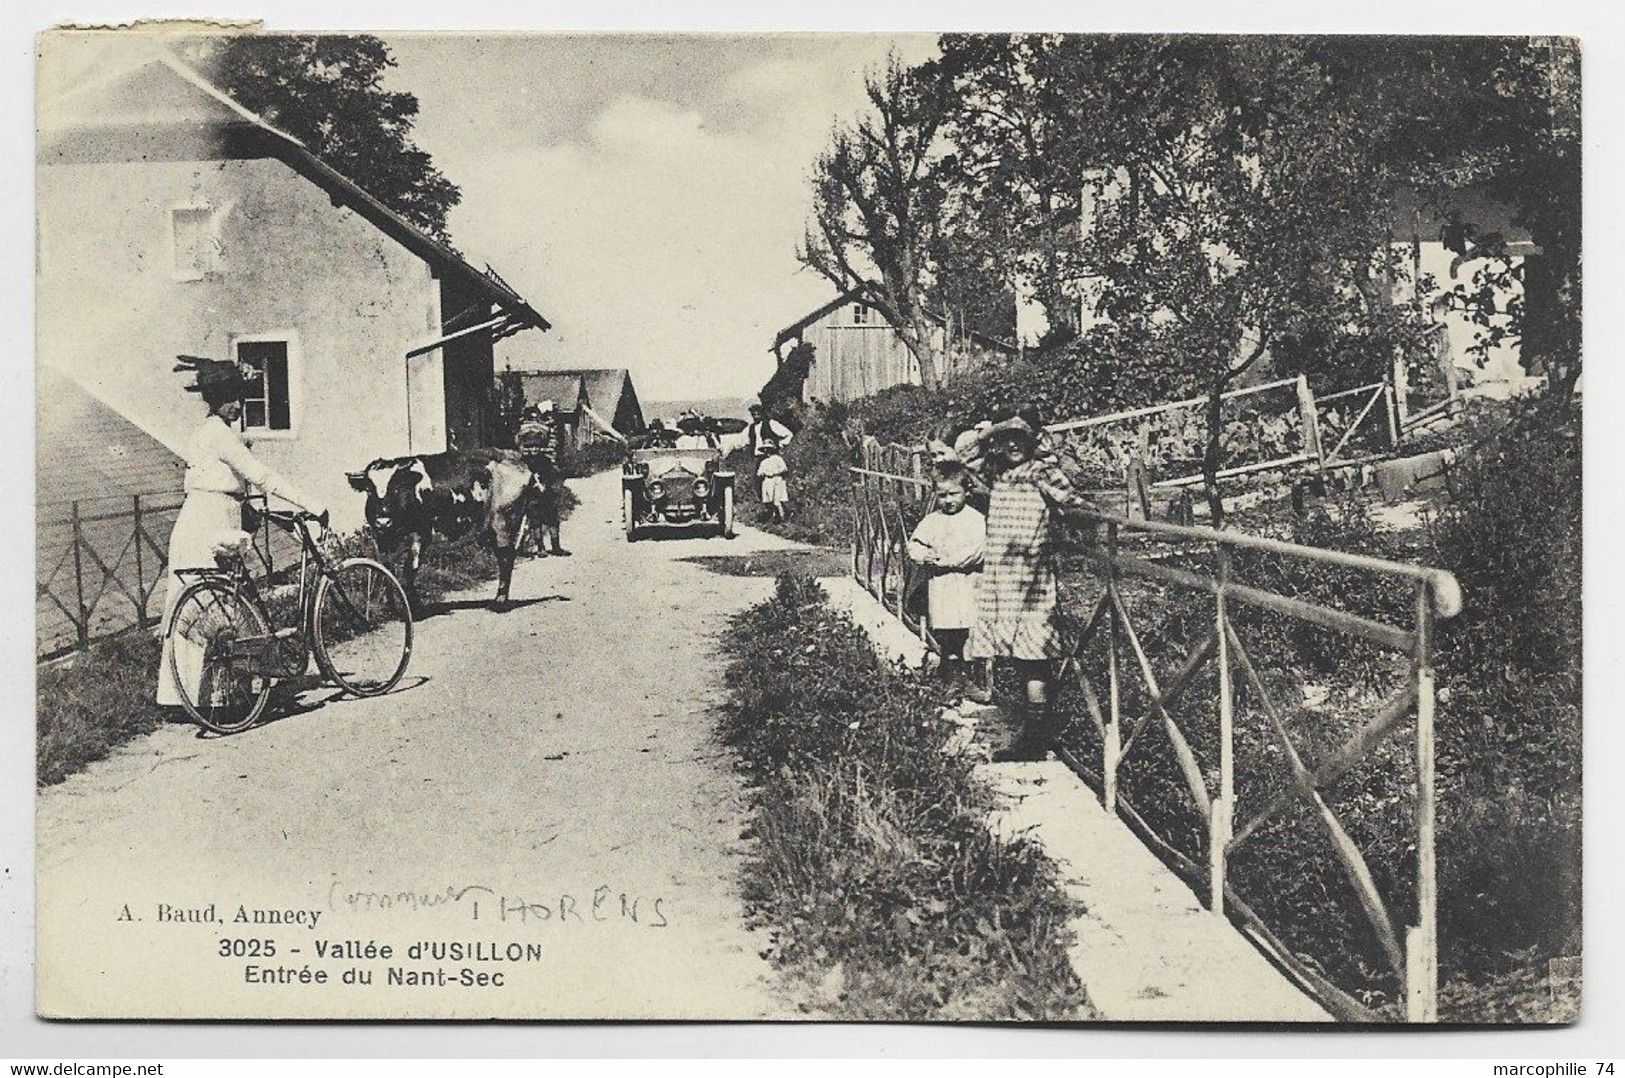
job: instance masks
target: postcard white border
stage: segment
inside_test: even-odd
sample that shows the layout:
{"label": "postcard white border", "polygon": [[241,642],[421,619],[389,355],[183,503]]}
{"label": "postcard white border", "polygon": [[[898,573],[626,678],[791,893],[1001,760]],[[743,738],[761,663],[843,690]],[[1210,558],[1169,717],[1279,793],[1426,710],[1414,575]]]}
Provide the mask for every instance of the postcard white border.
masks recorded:
{"label": "postcard white border", "polygon": [[1625,698],[1625,591],[1613,541],[1625,524],[1612,477],[1625,465],[1625,449],[1606,420],[1625,403],[1611,317],[1621,291],[1621,86],[1625,79],[1625,21],[1614,7],[1572,0],[1531,3],[1309,5],[1283,0],[1215,4],[1198,0],[1142,0],[1133,4],[909,2],[882,5],[856,0],[745,6],[709,0],[679,7],[655,0],[540,5],[478,0],[451,5],[414,0],[279,0],[229,7],[192,0],[166,2],[23,0],[0,13],[0,107],[7,150],[0,158],[8,198],[0,208],[0,347],[0,430],[33,430],[33,179],[33,33],[61,20],[118,22],[142,16],[264,17],[273,28],[366,31],[532,29],[936,30],[1028,28],[1247,32],[1562,33],[1580,36],[1584,45],[1587,332],[1587,711],[1585,1019],[1576,1027],[1421,1035],[1401,1033],[1286,1033],[1114,1028],[1048,1029],[921,1026],[644,1025],[184,1024],[45,1023],[33,1018],[33,711],[31,629],[24,592],[33,570],[32,532],[21,509],[32,504],[32,439],[12,438],[1,494],[16,516],[0,537],[1,714],[0,749],[0,1042],[14,1058],[56,1059],[268,1056],[839,1055],[1181,1056],[1606,1058],[1620,1046],[1618,1016],[1625,1012],[1625,950],[1621,946],[1621,860],[1616,853],[1625,789],[1611,774],[1625,756],[1618,701]]}

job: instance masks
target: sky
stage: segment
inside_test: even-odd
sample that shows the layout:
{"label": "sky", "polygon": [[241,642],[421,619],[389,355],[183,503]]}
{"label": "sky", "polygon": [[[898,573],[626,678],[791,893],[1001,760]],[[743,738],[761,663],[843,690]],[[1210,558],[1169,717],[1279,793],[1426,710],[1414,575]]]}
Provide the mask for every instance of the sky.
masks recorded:
{"label": "sky", "polygon": [[774,369],[769,347],[776,331],[833,296],[832,286],[798,264],[793,254],[811,206],[811,168],[837,121],[848,122],[864,108],[863,74],[893,50],[910,63],[934,54],[934,39],[926,35],[512,35],[385,36],[398,62],[387,86],[416,94],[421,107],[414,138],[464,196],[448,220],[453,241],[475,262],[487,261],[555,326],[545,334],[529,331],[499,344],[498,367],[628,367],[644,400],[754,395]]}

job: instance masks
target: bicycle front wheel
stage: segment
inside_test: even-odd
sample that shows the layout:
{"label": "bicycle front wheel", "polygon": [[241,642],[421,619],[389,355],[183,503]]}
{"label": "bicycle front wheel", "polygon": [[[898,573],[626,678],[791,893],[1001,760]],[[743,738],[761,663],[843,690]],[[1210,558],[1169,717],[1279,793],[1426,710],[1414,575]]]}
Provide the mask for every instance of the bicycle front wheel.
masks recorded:
{"label": "bicycle front wheel", "polygon": [[185,709],[203,728],[219,734],[237,733],[253,725],[263,711],[270,695],[271,681],[263,672],[263,655],[270,632],[268,618],[258,606],[221,581],[203,580],[186,587],[177,601],[168,626],[170,671]]}
{"label": "bicycle front wheel", "polygon": [[408,667],[413,643],[413,620],[405,590],[395,576],[382,564],[366,557],[347,560],[320,581],[315,595],[313,619],[313,651],[324,676],[355,696],[376,696],[389,691],[399,682]]}

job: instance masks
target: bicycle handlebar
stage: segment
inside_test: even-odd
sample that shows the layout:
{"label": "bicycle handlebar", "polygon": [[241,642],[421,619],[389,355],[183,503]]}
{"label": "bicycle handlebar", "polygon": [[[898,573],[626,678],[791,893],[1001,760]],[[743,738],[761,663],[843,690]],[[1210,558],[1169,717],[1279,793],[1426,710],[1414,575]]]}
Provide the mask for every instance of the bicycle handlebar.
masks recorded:
{"label": "bicycle handlebar", "polygon": [[325,529],[329,526],[330,511],[324,510],[321,514],[317,515],[304,510],[290,511],[266,509],[266,516],[271,520],[280,524],[287,525],[298,523],[315,522]]}

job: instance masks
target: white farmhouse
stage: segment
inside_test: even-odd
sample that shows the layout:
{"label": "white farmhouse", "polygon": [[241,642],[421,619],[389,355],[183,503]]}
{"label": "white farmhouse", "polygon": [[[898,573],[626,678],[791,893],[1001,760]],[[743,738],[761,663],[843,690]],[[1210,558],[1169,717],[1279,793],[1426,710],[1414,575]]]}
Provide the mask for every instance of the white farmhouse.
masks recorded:
{"label": "white farmhouse", "polygon": [[173,451],[204,414],[173,368],[178,353],[238,359],[261,375],[243,421],[257,455],[332,506],[340,526],[359,526],[362,506],[343,476],[376,457],[487,445],[495,439],[493,340],[529,328],[547,330],[549,323],[493,271],[481,269],[391,211],[291,137],[239,105],[198,72],[160,48],[113,71],[81,60],[96,44],[91,34],[56,33],[42,39],[38,150],[38,358]]}

